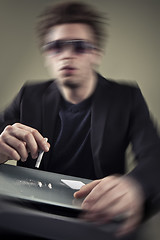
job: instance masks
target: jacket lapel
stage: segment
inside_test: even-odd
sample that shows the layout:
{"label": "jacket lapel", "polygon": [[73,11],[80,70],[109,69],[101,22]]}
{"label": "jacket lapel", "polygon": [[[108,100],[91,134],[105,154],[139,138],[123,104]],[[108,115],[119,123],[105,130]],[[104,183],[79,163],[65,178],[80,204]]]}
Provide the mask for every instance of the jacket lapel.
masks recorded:
{"label": "jacket lapel", "polygon": [[[42,101],[42,132],[43,136],[48,138],[48,141],[51,145],[52,147],[52,143],[54,142],[54,134],[56,123],[57,118],[59,109],[60,99],[60,94],[55,83],[56,82],[54,82],[50,84],[50,85],[44,93]],[[44,154],[44,167],[46,171],[48,160],[51,156],[51,152],[53,151],[50,151],[46,154]]]}
{"label": "jacket lapel", "polygon": [[95,170],[96,174],[98,178],[102,178],[103,176],[103,172],[101,167],[100,154],[101,149],[102,145],[103,137],[105,126],[107,122],[107,119],[110,107],[110,87],[108,81],[102,77],[103,76],[98,75],[98,85],[96,90],[95,93],[94,101],[92,106],[91,115],[91,145]]}

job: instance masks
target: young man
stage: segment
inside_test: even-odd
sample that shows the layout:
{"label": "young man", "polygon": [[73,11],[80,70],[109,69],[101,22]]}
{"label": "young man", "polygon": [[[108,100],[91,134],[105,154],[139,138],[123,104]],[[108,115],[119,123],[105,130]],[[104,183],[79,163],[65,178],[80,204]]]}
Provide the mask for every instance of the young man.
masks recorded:
{"label": "young man", "polygon": [[[48,67],[54,74],[55,80],[35,84],[25,85],[12,103],[0,116],[1,133],[0,138],[0,162],[3,163],[9,159],[14,159],[18,161],[18,165],[34,168],[38,154],[39,148],[46,152],[39,169],[87,178],[95,180],[74,194],[76,198],[86,197],[82,205],[86,212],[83,217],[87,220],[105,223],[117,216],[124,215],[125,220],[117,234],[126,234],[134,230],[143,218],[146,212],[146,206],[150,206],[154,199],[158,196],[160,189],[157,184],[160,180],[159,174],[160,166],[160,139],[151,121],[147,107],[139,89],[135,87],[120,84],[105,79],[95,71],[95,66],[99,65],[102,48],[103,30],[101,23],[101,19],[97,12],[84,4],[78,3],[64,3],[48,9],[41,17],[38,28],[40,39],[40,44]],[[135,169],[125,176],[125,150],[131,141],[138,164]],[[48,137],[48,144],[43,138]]]}

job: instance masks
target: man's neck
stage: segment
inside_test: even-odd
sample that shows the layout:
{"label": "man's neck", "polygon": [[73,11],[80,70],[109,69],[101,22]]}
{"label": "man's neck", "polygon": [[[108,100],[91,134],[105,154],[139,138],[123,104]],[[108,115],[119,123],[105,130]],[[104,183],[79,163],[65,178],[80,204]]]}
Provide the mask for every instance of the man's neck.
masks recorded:
{"label": "man's neck", "polygon": [[75,88],[71,88],[64,86],[59,86],[59,88],[64,98],[68,101],[74,104],[77,104],[88,98],[90,96],[91,96],[95,89],[97,84],[97,76],[98,75],[94,74],[90,81],[85,81],[88,83],[83,85],[83,84]]}

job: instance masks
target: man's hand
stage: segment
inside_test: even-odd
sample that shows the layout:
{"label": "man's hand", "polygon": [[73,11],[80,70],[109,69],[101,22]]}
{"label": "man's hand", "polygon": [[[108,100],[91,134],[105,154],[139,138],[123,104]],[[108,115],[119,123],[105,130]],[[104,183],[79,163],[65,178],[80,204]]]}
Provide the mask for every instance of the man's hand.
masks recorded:
{"label": "man's hand", "polygon": [[15,124],[7,126],[1,134],[0,137],[0,163],[3,163],[8,160],[26,161],[27,157],[29,152],[34,160],[38,157],[38,151],[41,149],[46,152],[49,151],[49,147],[50,147],[49,143],[47,143],[43,137],[37,130],[27,126],[19,123],[15,123]]}
{"label": "man's hand", "polygon": [[96,222],[102,224],[106,223],[114,218],[118,216],[125,216],[125,220],[121,226],[116,234],[118,236],[126,234],[134,230],[141,220],[143,216],[143,211],[144,197],[143,192],[141,188],[137,182],[130,177],[124,176],[110,176],[99,180],[96,180],[84,186],[77,192],[74,195],[75,198],[85,198],[82,204],[82,207],[85,211],[83,218],[86,220]]}

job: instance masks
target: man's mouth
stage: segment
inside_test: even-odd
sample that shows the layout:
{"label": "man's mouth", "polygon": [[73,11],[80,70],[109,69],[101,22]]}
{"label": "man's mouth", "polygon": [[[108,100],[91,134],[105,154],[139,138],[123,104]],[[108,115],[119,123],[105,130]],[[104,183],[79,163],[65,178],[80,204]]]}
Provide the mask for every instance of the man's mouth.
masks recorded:
{"label": "man's mouth", "polygon": [[76,68],[69,66],[65,66],[60,69],[61,70],[71,71],[76,70]]}

